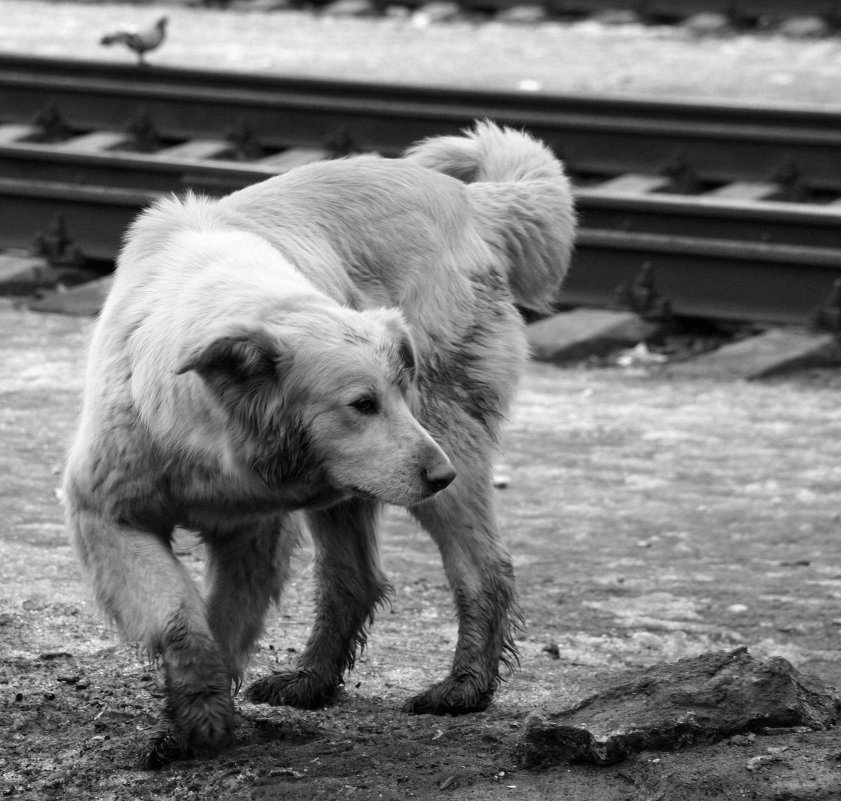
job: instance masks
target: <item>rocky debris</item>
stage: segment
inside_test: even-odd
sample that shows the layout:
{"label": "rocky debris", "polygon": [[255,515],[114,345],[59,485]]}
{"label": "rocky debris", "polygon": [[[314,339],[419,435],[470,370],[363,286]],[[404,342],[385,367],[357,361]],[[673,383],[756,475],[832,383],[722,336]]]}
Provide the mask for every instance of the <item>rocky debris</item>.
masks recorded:
{"label": "rocky debris", "polygon": [[683,21],[682,26],[685,31],[694,36],[700,37],[721,36],[727,35],[733,33],[733,27],[730,19],[727,14],[716,12],[699,12],[688,17]]}
{"label": "rocky debris", "polygon": [[460,5],[450,0],[432,0],[424,4],[414,11],[411,17],[412,23],[415,27],[424,27],[431,25],[449,22],[461,17],[463,13]]}
{"label": "rocky debris", "polygon": [[590,309],[578,309],[568,312],[560,313],[528,325],[527,334],[532,354],[538,360],[558,363],[572,361],[594,355],[602,355],[614,350],[632,347],[656,334],[659,329],[658,324],[646,321],[632,312]]}
{"label": "rocky debris", "polygon": [[66,314],[76,316],[95,316],[102,308],[113,281],[113,275],[108,275],[73,287],[67,287],[60,285],[49,291],[39,292],[37,296],[27,304],[32,311]]}
{"label": "rocky debris", "polygon": [[496,17],[497,21],[510,24],[521,24],[525,25],[541,23],[549,19],[545,5],[527,3],[520,5],[514,5],[507,8],[504,8],[497,12]]}
{"label": "rocky debris", "polygon": [[29,295],[37,291],[59,287],[70,288],[91,280],[96,274],[82,267],[49,264],[43,257],[14,253],[0,254],[0,295],[18,296]]}
{"label": "rocky debris", "polygon": [[722,378],[760,379],[811,367],[831,367],[841,363],[841,345],[835,334],[783,329],[770,329],[757,336],[749,337],[688,361],[674,364],[669,369],[670,373],[683,376],[716,376]]}
{"label": "rocky debris", "polygon": [[527,336],[532,356],[535,360],[564,364],[586,360],[591,364],[652,370],[661,369],[673,376],[752,380],[787,374],[812,368],[829,368],[841,365],[841,341],[836,333],[790,328],[758,329],[746,325],[730,330],[681,328],[665,319],[648,319],[631,311],[583,308],[559,313],[532,323],[527,327]]}
{"label": "rocky debris", "polygon": [[357,17],[372,16],[376,11],[375,5],[369,0],[335,0],[323,7],[323,14],[327,16],[338,17]]}
{"label": "rocky debris", "polygon": [[777,28],[777,33],[789,38],[800,39],[821,39],[831,35],[832,29],[829,23],[823,18],[816,16],[794,16],[782,21]]}
{"label": "rocky debris", "polygon": [[615,764],[644,749],[677,750],[691,745],[712,743],[737,734],[781,727],[803,727],[818,731],[835,725],[841,716],[841,697],[817,677],[801,674],[787,661],[777,656],[760,663],[748,654],[746,647],[728,652],[710,652],[699,656],[626,673],[609,681],[604,688],[570,708],[555,711],[544,709],[531,713],[526,721],[523,742],[523,762],[526,767],[564,763]]}

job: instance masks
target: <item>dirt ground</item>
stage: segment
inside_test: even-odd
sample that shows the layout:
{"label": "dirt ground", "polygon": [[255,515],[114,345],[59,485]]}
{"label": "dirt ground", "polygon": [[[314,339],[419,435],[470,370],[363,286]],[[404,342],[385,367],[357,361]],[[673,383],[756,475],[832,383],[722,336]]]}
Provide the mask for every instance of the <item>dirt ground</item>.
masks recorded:
{"label": "dirt ground", "polygon": [[[311,712],[255,706],[238,697],[238,735],[235,749],[212,761],[182,762],[156,774],[136,771],[132,760],[162,701],[157,672],[104,626],[83,585],[63,529],[57,488],[62,458],[76,418],[89,319],[34,314],[0,303],[0,649],[0,792],[7,797],[29,799],[383,798],[548,799],[830,799],[841,793],[841,742],[837,733],[780,732],[674,752],[648,752],[613,768],[567,767],[525,771],[518,765],[524,718],[535,707],[570,703],[621,669],[744,644],[755,657],[781,656],[841,688],[838,642],[841,623],[841,405],[841,371],[821,371],[760,383],[670,379],[641,369],[531,366],[506,436],[504,463],[511,485],[499,491],[502,520],[515,561],[527,626],[519,641],[522,664],[486,712],[457,719],[401,714],[401,701],[445,671],[457,636],[443,573],[431,542],[399,511],[389,515],[383,542],[384,562],[397,590],[392,607],[378,617],[367,649],[335,707]],[[247,679],[293,658],[304,642],[310,618],[310,565],[304,552],[282,607],[270,623]],[[181,556],[198,575],[202,556],[185,536]]]}
{"label": "dirt ground", "polygon": [[[757,659],[775,654],[841,688],[838,642],[841,625],[841,371],[822,371],[758,383],[669,378],[641,369],[531,366],[508,430],[504,461],[511,485],[500,492],[501,513],[517,571],[527,625],[519,642],[522,663],[487,712],[462,718],[411,717],[398,712],[404,699],[446,671],[457,632],[435,548],[401,512],[390,513],[383,542],[384,561],[396,589],[393,605],[379,616],[366,650],[336,707],[310,712],[254,706],[239,698],[236,748],[213,761],[184,762],[152,775],[132,769],[133,758],[163,699],[156,670],[106,627],[88,598],[62,527],[57,489],[63,454],[76,418],[89,320],[33,314],[1,301],[0,323],[0,795],[24,799],[406,799],[569,799],[573,801],[694,801],[698,799],[837,799],[841,794],[841,738],[838,733],[776,732],[670,753],[646,753],[613,768],[521,769],[518,754],[526,715],[539,706],[571,703],[621,669],[744,644]],[[123,21],[143,22],[169,12],[172,35],[153,63],[543,91],[591,91],[837,104],[841,38],[796,42],[771,35],[696,39],[682,31],[584,23],[523,28],[465,22],[437,27],[416,19],[336,20],[299,13],[262,14],[191,9],[176,3],[84,3],[2,0],[0,51],[128,60],[129,54],[99,47],[98,36]],[[309,561],[305,552],[282,606],[266,633],[247,679],[295,657],[305,641],[310,617]],[[198,576],[202,554],[184,537],[181,557]]]}

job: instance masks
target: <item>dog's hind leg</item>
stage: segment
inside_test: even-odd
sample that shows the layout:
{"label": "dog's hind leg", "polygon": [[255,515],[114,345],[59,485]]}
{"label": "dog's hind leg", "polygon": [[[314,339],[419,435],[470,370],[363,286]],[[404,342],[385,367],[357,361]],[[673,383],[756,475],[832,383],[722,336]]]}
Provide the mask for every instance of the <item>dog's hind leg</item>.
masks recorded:
{"label": "dog's hind leg", "polygon": [[210,628],[222,652],[231,678],[238,686],[252,648],[261,633],[267,611],[272,602],[278,602],[289,573],[290,558],[301,538],[295,516],[268,517],[256,525],[204,534],[208,554],[207,575],[207,611]]}
{"label": "dog's hind leg", "polygon": [[324,510],[306,512],[315,547],[316,589],[316,619],[304,652],[293,669],[276,672],[257,681],[246,691],[249,700],[277,705],[283,704],[305,708],[315,708],[333,701],[345,671],[353,666],[357,651],[365,645],[366,632],[377,606],[385,600],[391,588],[380,567],[376,538],[376,525],[379,514],[379,504],[359,499],[344,502]]}
{"label": "dog's hind leg", "polygon": [[233,709],[227,668],[207,622],[204,603],[198,590],[172,551],[168,535],[149,532],[110,520],[71,501],[67,523],[83,563],[91,578],[99,603],[114,620],[126,639],[140,642],[151,654],[160,653],[165,674],[167,700],[161,724],[154,730],[139,760],[141,767],[158,767],[173,759],[207,751],[216,751],[228,745],[232,737]]}
{"label": "dog's hind leg", "polygon": [[414,713],[459,714],[482,710],[488,706],[498,685],[500,661],[512,666],[518,660],[513,635],[521,620],[517,603],[512,563],[498,536],[491,461],[493,450],[492,436],[455,405],[450,411],[448,428],[452,431],[461,426],[458,436],[449,441],[445,432],[431,431],[453,461],[458,476],[446,490],[413,508],[411,512],[431,535],[439,548],[454,598],[458,620],[458,640],[450,676],[407,701],[403,710]]}

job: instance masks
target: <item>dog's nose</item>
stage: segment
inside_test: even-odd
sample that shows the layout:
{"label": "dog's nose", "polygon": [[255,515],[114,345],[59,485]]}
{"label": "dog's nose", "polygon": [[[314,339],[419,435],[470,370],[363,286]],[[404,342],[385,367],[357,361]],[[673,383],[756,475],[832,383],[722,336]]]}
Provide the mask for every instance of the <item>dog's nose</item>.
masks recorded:
{"label": "dog's nose", "polygon": [[449,462],[445,462],[426,470],[426,482],[429,488],[434,494],[446,488],[456,477],[456,472]]}

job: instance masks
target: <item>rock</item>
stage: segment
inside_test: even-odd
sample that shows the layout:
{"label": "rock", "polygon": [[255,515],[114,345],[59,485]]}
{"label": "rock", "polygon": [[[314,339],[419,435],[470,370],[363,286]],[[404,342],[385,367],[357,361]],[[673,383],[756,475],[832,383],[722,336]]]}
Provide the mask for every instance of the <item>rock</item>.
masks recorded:
{"label": "rock", "polygon": [[533,4],[524,4],[522,5],[516,5],[500,10],[496,16],[496,20],[504,23],[513,24],[534,24],[542,22],[547,19],[547,12],[545,6]]}
{"label": "rock", "polygon": [[418,8],[413,14],[411,18],[413,24],[417,27],[424,27],[430,24],[446,22],[459,18],[462,13],[462,9],[457,3],[446,0],[433,0]]}
{"label": "rock", "polygon": [[361,17],[373,15],[376,11],[374,4],[369,0],[335,0],[323,8],[323,12],[326,16],[339,17]]}
{"label": "rock", "polygon": [[96,274],[81,267],[63,266],[51,266],[42,257],[19,254],[0,254],[0,295],[27,295],[39,289],[52,288],[61,285],[68,287],[91,280]]}
{"label": "rock", "polygon": [[[224,2],[218,3],[221,7],[227,7],[232,10],[243,12],[257,12],[264,13],[291,9],[292,5],[291,0],[234,0],[229,5]],[[205,5],[210,5],[206,2]]]}
{"label": "rock", "polygon": [[759,664],[743,647],[730,652],[713,652],[624,674],[611,681],[603,689],[569,708],[558,711],[544,709],[531,713],[527,719],[523,739],[523,762],[526,767],[564,763],[614,764],[644,749],[675,750],[696,744],[716,742],[736,734],[772,727],[804,726],[811,730],[827,729],[841,718],[841,698],[817,677],[798,673],[789,662],[777,656]]}
{"label": "rock", "polygon": [[0,294],[23,294],[29,292],[35,287],[44,285],[45,281],[44,276],[47,269],[45,262],[42,258],[20,255],[12,255],[0,254]]}
{"label": "rock", "polygon": [[527,328],[527,335],[533,358],[542,361],[563,362],[576,360],[595,355],[603,355],[614,350],[632,347],[656,334],[660,328],[658,324],[645,321],[632,312],[605,310],[579,309],[574,311],[557,314],[531,324]]}
{"label": "rock", "polygon": [[403,20],[407,19],[411,17],[412,12],[406,5],[392,4],[384,6],[383,15],[387,18]]}
{"label": "rock", "polygon": [[777,28],[777,32],[782,35],[790,38],[803,39],[810,39],[823,38],[829,36],[831,32],[830,24],[819,16],[794,16],[782,21]]}
{"label": "rock", "polygon": [[705,12],[693,14],[682,22],[683,29],[696,36],[719,36],[728,34],[732,32],[732,26],[726,13]]}
{"label": "rock", "polygon": [[668,368],[668,372],[673,375],[706,377],[756,379],[785,374],[810,367],[831,367],[841,363],[841,346],[835,334],[783,329],[771,329],[760,334],[730,344],[686,362],[675,363]]}
{"label": "rock", "polygon": [[76,316],[93,316],[99,312],[107,296],[114,278],[109,275],[80,285],[69,289],[60,289],[42,293],[39,297],[29,302],[28,306],[32,311],[60,313]]}
{"label": "rock", "polygon": [[593,19],[598,23],[605,26],[621,26],[638,24],[640,21],[640,17],[638,13],[632,9],[608,8],[594,14]]}

